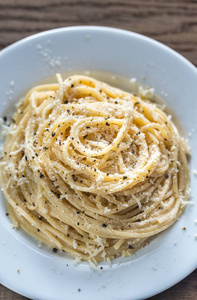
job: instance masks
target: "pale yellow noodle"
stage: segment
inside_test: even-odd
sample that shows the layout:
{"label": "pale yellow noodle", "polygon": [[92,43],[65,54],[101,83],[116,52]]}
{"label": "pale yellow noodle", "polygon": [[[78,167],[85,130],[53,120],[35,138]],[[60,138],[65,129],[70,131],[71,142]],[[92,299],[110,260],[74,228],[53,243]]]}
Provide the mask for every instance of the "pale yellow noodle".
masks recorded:
{"label": "pale yellow noodle", "polygon": [[120,256],[126,256],[130,255],[146,244],[149,239],[170,226],[179,218],[184,209],[184,204],[189,195],[189,180],[186,147],[175,126],[168,116],[154,104],[89,77],[75,75],[63,81],[58,73],[58,84],[50,84],[36,87],[32,89],[18,106],[13,118],[14,122],[11,126],[10,132],[5,143],[0,164],[0,179],[2,190],[6,198],[11,219],[16,227],[21,227],[37,239],[56,249],[63,250],[79,259],[91,261],[95,263]]}

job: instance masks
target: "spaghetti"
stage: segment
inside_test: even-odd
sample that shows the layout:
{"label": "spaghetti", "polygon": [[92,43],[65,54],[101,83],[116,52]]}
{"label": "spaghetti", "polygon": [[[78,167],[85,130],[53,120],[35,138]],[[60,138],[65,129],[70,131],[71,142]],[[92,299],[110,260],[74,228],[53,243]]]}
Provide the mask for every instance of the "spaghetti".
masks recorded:
{"label": "spaghetti", "polygon": [[188,165],[186,156],[187,148],[177,129],[169,117],[154,104],[89,77],[83,76],[73,76],[63,81],[60,75],[57,75],[58,84],[41,85],[32,89],[18,105],[9,134],[5,143],[0,164],[0,179],[2,190],[7,200],[9,213],[15,228],[20,227],[40,241],[57,250],[65,251],[80,260],[87,260],[95,263],[120,256],[129,256],[145,244],[150,239],[170,226],[179,218],[183,211],[189,195],[189,186]]}

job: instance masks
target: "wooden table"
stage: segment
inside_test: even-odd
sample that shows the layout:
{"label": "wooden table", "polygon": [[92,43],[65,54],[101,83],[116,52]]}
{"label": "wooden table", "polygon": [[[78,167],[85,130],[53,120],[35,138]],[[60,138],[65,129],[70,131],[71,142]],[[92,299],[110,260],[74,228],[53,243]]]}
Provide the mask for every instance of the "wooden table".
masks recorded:
{"label": "wooden table", "polygon": [[[197,66],[197,0],[116,0],[18,0],[0,0],[0,49],[1,49],[22,38],[38,32],[54,28],[77,25],[100,25],[121,28],[144,34],[157,40],[169,46],[180,53]],[[187,300],[192,300],[197,299],[197,270],[184,280],[168,290],[160,294],[149,299],[154,300],[174,299]],[[13,292],[0,285],[0,300],[27,299]]]}

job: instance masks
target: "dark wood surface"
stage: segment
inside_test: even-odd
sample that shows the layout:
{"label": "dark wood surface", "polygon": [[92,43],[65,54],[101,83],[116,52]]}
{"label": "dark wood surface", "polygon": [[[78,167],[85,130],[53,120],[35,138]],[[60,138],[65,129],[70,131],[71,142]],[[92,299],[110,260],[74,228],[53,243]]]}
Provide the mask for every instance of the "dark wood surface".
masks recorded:
{"label": "dark wood surface", "polygon": [[[169,46],[184,56],[197,66],[197,0],[114,0],[0,0],[0,49],[1,49],[20,39],[35,33],[49,29],[67,26],[82,25],[98,25],[122,28],[144,34],[157,40]],[[168,290],[160,294],[149,299],[154,300],[167,300],[165,299],[193,300],[197,299],[197,269],[184,280]],[[0,300],[9,300],[13,299],[21,300],[26,298],[19,295],[0,285]]]}

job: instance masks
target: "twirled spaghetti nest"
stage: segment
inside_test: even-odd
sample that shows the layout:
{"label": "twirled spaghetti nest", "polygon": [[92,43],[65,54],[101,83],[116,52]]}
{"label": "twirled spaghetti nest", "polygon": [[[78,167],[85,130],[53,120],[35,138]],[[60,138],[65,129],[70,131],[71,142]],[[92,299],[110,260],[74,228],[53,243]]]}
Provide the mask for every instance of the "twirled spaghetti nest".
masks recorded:
{"label": "twirled spaghetti nest", "polygon": [[18,106],[17,111],[13,117],[15,123],[12,125],[4,147],[3,154],[0,165],[1,170],[0,175],[1,185],[9,206],[9,212],[15,226],[19,226],[41,241],[56,249],[63,250],[80,259],[96,262],[114,258],[121,255],[125,256],[130,255],[142,246],[147,239],[164,230],[174,223],[181,214],[184,208],[184,204],[188,197],[188,166],[186,156],[186,147],[171,119],[155,105],[131,94],[127,93],[91,78],[83,76],[74,76],[63,81],[58,74],[59,84],[52,84],[36,87],[30,91]]}

